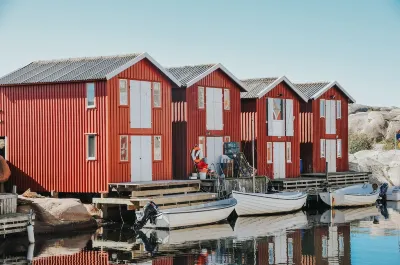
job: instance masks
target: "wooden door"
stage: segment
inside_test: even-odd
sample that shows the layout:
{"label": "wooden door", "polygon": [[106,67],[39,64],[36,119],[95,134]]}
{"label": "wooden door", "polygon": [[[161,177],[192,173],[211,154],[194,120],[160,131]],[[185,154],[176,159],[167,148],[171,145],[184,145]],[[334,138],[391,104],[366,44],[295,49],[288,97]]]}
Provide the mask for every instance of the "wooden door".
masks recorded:
{"label": "wooden door", "polygon": [[274,142],[273,145],[273,165],[274,179],[280,179],[285,178],[285,143],[283,142]]}
{"label": "wooden door", "polygon": [[146,181],[152,181],[152,149],[151,136],[131,136],[131,182]]}
{"label": "wooden door", "polygon": [[326,143],[326,162],[328,162],[328,172],[336,172],[336,140],[328,140],[327,138]]}
{"label": "wooden door", "polygon": [[137,129],[146,128],[151,128],[152,122],[152,101],[151,82],[143,81],[131,80],[130,83],[130,128],[139,128]]}
{"label": "wooden door", "polygon": [[219,162],[220,164],[220,158],[223,153],[223,137],[207,137],[206,149],[207,151],[206,158],[207,156],[207,162],[209,166],[212,170],[216,170],[218,174],[219,174],[223,173],[221,172]]}

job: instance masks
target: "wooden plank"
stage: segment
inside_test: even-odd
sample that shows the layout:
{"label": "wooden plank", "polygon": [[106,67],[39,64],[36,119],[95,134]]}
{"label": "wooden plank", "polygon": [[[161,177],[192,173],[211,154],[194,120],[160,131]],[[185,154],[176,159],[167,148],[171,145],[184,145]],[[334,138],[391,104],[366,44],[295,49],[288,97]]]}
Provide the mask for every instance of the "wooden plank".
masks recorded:
{"label": "wooden plank", "polygon": [[0,235],[3,235],[15,233],[25,232],[27,229],[25,226],[24,228],[20,228],[5,230],[0,230]]}
{"label": "wooden plank", "polygon": [[139,206],[145,206],[148,201],[152,201],[157,204],[161,205],[166,204],[171,204],[175,203],[188,202],[206,200],[213,199],[217,198],[217,194],[213,193],[206,193],[200,192],[202,193],[189,194],[185,195],[167,196],[160,197],[142,198],[131,198],[132,201],[139,201]]}
{"label": "wooden plank", "polygon": [[129,198],[93,198],[92,201],[92,203],[104,204],[121,205],[135,205],[135,203]]}
{"label": "wooden plank", "polygon": [[134,197],[140,197],[154,195],[174,194],[178,193],[195,192],[200,190],[199,186],[187,186],[189,187],[174,188],[166,189],[148,190],[136,191],[132,191],[131,196]]}
{"label": "wooden plank", "polygon": [[201,184],[201,180],[167,180],[163,181],[152,181],[136,182],[116,183],[110,183],[109,186],[112,187],[123,187],[127,188],[129,187],[144,188],[155,187],[166,186],[164,187],[170,186],[189,185],[196,184],[200,185]]}
{"label": "wooden plank", "polygon": [[209,200],[199,201],[187,203],[178,204],[174,204],[164,205],[160,206],[160,209],[169,209],[181,207],[192,206],[199,205],[210,202],[215,201],[215,199],[211,199]]}

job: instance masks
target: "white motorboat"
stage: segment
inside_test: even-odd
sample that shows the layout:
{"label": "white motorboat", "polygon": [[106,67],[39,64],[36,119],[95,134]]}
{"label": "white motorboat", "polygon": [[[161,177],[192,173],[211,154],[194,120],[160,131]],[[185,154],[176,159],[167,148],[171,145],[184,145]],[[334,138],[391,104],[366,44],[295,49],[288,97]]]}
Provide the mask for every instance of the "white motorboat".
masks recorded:
{"label": "white motorboat", "polygon": [[388,188],[387,193],[387,200],[390,201],[400,201],[400,186],[393,186],[395,187]]}
{"label": "white motorboat", "polygon": [[298,210],[302,208],[305,203],[307,199],[307,194],[303,192],[280,192],[268,194],[260,193],[249,193],[234,191],[232,191],[233,198],[237,199],[237,204],[235,208],[236,213],[240,216],[258,215],[280,213],[290,212]]}
{"label": "white motorboat", "polygon": [[371,184],[364,183],[366,184],[360,184],[354,185],[333,191],[323,192],[319,194],[320,197],[324,203],[332,207],[337,207],[352,206],[371,205],[375,203],[379,196],[379,189],[374,190]]}
{"label": "white motorboat", "polygon": [[[158,215],[157,215],[155,224],[152,224],[149,219],[144,225],[143,228],[167,229],[169,230],[186,227],[196,226],[215,223],[226,220],[233,211],[237,202],[233,198],[221,200],[198,205],[162,210],[160,210]],[[137,210],[136,215],[139,221],[143,216],[143,212]]]}
{"label": "white motorboat", "polygon": [[251,238],[263,237],[273,235],[279,234],[286,233],[287,230],[292,230],[304,228],[308,227],[308,223],[307,216],[301,211],[298,212],[282,215],[265,216],[247,217],[238,217],[235,223],[234,232],[236,239],[240,241],[247,240]]}

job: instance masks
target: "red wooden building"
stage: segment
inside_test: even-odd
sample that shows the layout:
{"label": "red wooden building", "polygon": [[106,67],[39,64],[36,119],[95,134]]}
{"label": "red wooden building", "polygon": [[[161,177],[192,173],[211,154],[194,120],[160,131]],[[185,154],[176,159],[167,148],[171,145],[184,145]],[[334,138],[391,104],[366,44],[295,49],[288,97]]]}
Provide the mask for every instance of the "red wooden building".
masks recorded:
{"label": "red wooden building", "polygon": [[303,102],[300,106],[300,131],[301,137],[300,152],[300,156],[303,162],[305,172],[310,173],[320,173],[325,172],[327,161],[328,163],[328,172],[343,172],[349,170],[348,153],[348,104],[356,102],[353,97],[337,82],[322,82],[295,84],[301,92],[306,95],[309,100],[307,103]]}
{"label": "red wooden building", "polygon": [[0,79],[0,137],[6,140],[5,156],[12,169],[11,180],[21,192],[29,188],[35,191],[79,192],[108,192],[108,183],[119,182],[172,179],[172,162],[171,87],[180,86],[180,82],[146,53],[128,55],[43,61],[36,61],[5,76]]}
{"label": "red wooden building", "polygon": [[300,103],[305,103],[307,100],[306,96],[295,87],[285,76],[278,78],[260,78],[241,80],[249,89],[249,93],[242,93],[242,147],[249,162],[252,163],[252,124],[251,119],[255,119],[255,165],[258,175],[265,175],[275,179],[279,178],[296,177],[300,176],[300,148],[299,125],[298,119],[300,111]]}
{"label": "red wooden building", "polygon": [[173,135],[173,159],[174,177],[177,179],[187,179],[189,175],[193,172],[193,163],[190,153],[195,144],[198,144],[207,158],[209,166],[213,169],[218,169],[219,158],[223,153],[223,142],[233,141],[234,142],[240,142],[240,113],[241,109],[240,96],[240,92],[245,92],[246,88],[238,79],[221,64],[210,64],[206,65],[201,65],[177,67],[173,67],[166,69],[172,74],[182,83],[182,87],[174,87],[172,92],[173,110],[173,121],[172,125]]}

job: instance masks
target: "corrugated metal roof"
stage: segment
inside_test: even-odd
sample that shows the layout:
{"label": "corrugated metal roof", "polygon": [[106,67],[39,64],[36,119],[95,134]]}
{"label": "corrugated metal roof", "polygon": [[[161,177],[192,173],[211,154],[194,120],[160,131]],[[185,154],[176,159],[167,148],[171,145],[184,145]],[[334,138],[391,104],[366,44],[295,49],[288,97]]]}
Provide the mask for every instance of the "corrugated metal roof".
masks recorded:
{"label": "corrugated metal roof", "polygon": [[249,92],[245,92],[241,93],[241,98],[258,98],[258,94],[264,89],[270,85],[279,78],[277,77],[273,77],[269,78],[255,78],[251,79],[241,80],[247,87]]}
{"label": "corrugated metal roof", "polygon": [[177,67],[170,67],[165,69],[168,71],[177,79],[183,84],[181,85],[186,85],[191,81],[200,76],[209,70],[217,64],[204,64],[200,65],[185,66]]}
{"label": "corrugated metal roof", "polygon": [[312,82],[308,83],[303,83],[293,84],[309,99],[318,92],[326,87],[331,82]]}
{"label": "corrugated metal roof", "polygon": [[28,84],[41,83],[70,82],[69,81],[99,80],[106,79],[106,75],[121,67],[142,54],[143,53],[136,53],[132,54],[111,56],[74,58],[55,60],[41,61],[36,61],[7,75],[0,78],[0,85]]}

